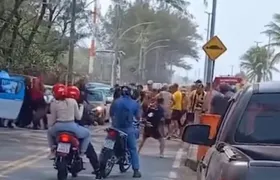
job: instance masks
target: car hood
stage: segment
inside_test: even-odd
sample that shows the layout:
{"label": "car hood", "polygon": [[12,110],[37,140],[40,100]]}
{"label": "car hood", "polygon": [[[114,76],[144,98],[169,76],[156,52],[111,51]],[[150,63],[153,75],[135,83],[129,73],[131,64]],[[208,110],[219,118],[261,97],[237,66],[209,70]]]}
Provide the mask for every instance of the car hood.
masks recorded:
{"label": "car hood", "polygon": [[104,102],[100,102],[90,101],[89,104],[94,107],[100,106],[104,106]]}

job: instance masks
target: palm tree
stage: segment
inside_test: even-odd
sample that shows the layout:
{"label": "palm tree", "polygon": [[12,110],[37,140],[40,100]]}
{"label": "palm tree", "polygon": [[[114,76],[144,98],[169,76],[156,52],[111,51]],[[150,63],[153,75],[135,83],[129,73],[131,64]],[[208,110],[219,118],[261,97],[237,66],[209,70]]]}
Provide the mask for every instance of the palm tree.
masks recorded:
{"label": "palm tree", "polygon": [[[268,35],[271,39],[271,41],[269,45],[266,46],[271,47],[280,47],[280,14],[274,14],[273,17],[273,21],[271,21],[268,25],[264,26],[268,29],[262,33],[264,33]],[[273,57],[275,60],[276,61],[280,59],[280,51],[273,56]]]}
{"label": "palm tree", "polygon": [[241,60],[240,67],[244,70],[249,81],[253,82],[256,81],[256,82],[272,80],[273,74],[272,76],[272,72],[279,72],[279,71],[275,66],[278,62],[278,58],[269,58],[274,56],[274,51],[270,51],[265,47],[254,46],[250,48],[249,49],[245,54],[241,56]]}

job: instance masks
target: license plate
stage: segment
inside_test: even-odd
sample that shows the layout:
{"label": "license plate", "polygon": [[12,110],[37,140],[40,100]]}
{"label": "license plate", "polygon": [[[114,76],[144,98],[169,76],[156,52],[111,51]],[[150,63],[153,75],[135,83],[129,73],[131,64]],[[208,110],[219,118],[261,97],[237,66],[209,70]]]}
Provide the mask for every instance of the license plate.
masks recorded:
{"label": "license plate", "polygon": [[57,152],[64,153],[69,153],[70,151],[71,144],[69,143],[59,143],[57,148]]}
{"label": "license plate", "polygon": [[113,149],[115,144],[115,141],[108,139],[106,139],[104,143],[104,147],[105,147],[109,149]]}

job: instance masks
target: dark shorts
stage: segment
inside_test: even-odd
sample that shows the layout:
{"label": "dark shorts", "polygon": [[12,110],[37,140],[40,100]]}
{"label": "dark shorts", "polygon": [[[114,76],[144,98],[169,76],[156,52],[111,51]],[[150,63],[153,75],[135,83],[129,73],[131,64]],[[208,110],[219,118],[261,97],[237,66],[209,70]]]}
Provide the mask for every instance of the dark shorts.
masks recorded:
{"label": "dark shorts", "polygon": [[182,111],[178,110],[172,110],[171,119],[173,120],[180,121],[180,120],[182,116]]}
{"label": "dark shorts", "polygon": [[160,132],[158,127],[146,127],[144,128],[143,139],[147,139],[147,138],[151,137],[155,139],[159,139],[163,137],[162,136]]}
{"label": "dark shorts", "polygon": [[167,125],[171,124],[171,119],[165,119],[165,124]]}

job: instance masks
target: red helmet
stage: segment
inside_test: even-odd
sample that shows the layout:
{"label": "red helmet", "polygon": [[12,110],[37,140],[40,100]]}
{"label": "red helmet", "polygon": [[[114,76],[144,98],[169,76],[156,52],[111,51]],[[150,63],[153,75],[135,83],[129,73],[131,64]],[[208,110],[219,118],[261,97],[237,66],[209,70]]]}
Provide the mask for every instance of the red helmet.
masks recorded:
{"label": "red helmet", "polygon": [[65,85],[63,84],[57,83],[59,84],[56,84],[54,85],[52,91],[53,89],[53,95],[55,99],[62,99],[66,97],[67,93],[67,89]]}
{"label": "red helmet", "polygon": [[80,90],[75,86],[68,86],[67,89],[67,96],[68,98],[72,98],[76,100],[79,100],[80,98]]}

